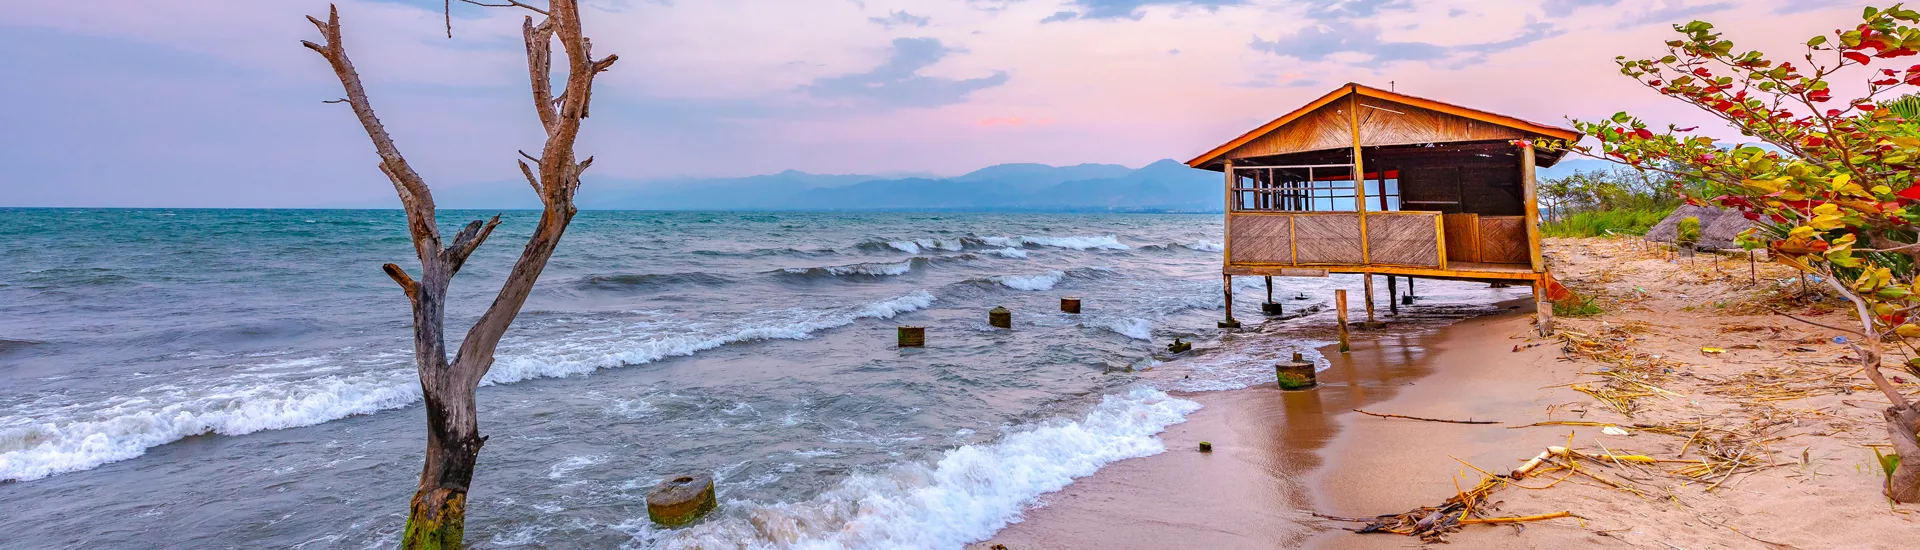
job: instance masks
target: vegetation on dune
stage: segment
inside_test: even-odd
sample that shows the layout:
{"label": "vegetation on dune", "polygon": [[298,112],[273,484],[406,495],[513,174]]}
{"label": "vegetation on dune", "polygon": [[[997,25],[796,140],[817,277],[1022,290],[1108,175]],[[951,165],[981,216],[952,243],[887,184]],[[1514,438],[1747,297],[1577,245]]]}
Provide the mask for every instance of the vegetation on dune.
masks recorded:
{"label": "vegetation on dune", "polygon": [[[1617,58],[1622,73],[1661,94],[1700,109],[1759,143],[1725,144],[1692,128],[1656,128],[1624,111],[1607,120],[1576,122],[1582,132],[1600,138],[1598,147],[1577,146],[1574,151],[1645,172],[1662,174],[1687,203],[1734,208],[1761,225],[1740,235],[1741,246],[1768,249],[1772,258],[1803,272],[1850,302],[1859,326],[1826,328],[1845,333],[1863,372],[1892,403],[1884,414],[1895,451],[1903,457],[1920,457],[1920,413],[1880,370],[1899,367],[1920,377],[1920,326],[1908,318],[1920,305],[1915,266],[1920,264],[1920,185],[1920,121],[1913,117],[1914,100],[1892,99],[1901,90],[1920,85],[1920,65],[1904,66],[1899,60],[1920,55],[1920,13],[1897,5],[1886,9],[1866,8],[1858,26],[1806,41],[1803,65],[1776,61],[1760,51],[1739,52],[1708,23],[1699,21],[1674,26],[1680,37],[1667,42],[1668,54],[1648,59]],[[1920,502],[1920,459],[1892,463],[1884,491],[1895,502]],[[1907,359],[1893,367],[1883,365],[1882,357],[1890,351]],[[1852,97],[1836,96],[1856,89]]]}
{"label": "vegetation on dune", "polygon": [[1541,228],[1543,235],[1551,237],[1600,237],[1616,235],[1642,235],[1672,212],[1675,206],[1584,211],[1570,214],[1543,224]]}

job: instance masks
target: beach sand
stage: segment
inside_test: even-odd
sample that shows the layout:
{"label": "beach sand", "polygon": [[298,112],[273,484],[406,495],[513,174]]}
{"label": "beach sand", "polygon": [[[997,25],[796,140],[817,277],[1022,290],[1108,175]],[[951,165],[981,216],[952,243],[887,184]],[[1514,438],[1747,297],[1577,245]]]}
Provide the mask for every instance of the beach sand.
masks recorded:
{"label": "beach sand", "polygon": [[[1875,392],[1845,390],[1865,380],[1848,374],[1836,346],[1811,344],[1833,335],[1771,315],[1742,315],[1738,301],[1757,294],[1745,261],[1670,262],[1629,243],[1555,240],[1550,246],[1560,278],[1605,304],[1606,314],[1558,321],[1558,328],[1587,336],[1627,326],[1631,345],[1682,364],[1662,387],[1674,397],[1642,398],[1631,419],[1568,387],[1604,365],[1564,352],[1559,341],[1536,337],[1529,306],[1428,331],[1380,329],[1357,332],[1351,353],[1324,350],[1332,362],[1314,391],[1284,393],[1273,386],[1182,395],[1206,406],[1163,434],[1167,453],[1120,462],[1043,499],[1042,505],[977,548],[1395,548],[1420,546],[1421,540],[1395,534],[1355,534],[1342,529],[1359,526],[1314,516],[1370,517],[1438,504],[1483,478],[1472,466],[1502,474],[1553,444],[1669,458],[1697,459],[1709,442],[1649,433],[1603,435],[1600,427],[1548,426],[1509,428],[1547,420],[1619,423],[1689,421],[1756,427],[1767,435],[1749,450],[1764,466],[1737,471],[1716,488],[1651,467],[1598,468],[1598,475],[1636,489],[1639,496],[1576,476],[1542,491],[1507,486],[1493,495],[1493,516],[1519,516],[1565,511],[1580,516],[1504,526],[1473,525],[1447,537],[1459,548],[1910,548],[1920,535],[1920,506],[1890,504],[1880,493],[1870,445],[1887,441],[1876,411],[1887,403]],[[1771,367],[1789,381],[1816,374],[1837,390],[1762,402],[1725,395],[1729,379]],[[1372,417],[1355,410],[1443,419],[1498,421],[1499,425],[1471,425]],[[1791,276],[1774,266],[1760,266],[1757,281]],[[1547,487],[1563,473],[1524,480],[1523,487]],[[1701,353],[1704,346],[1741,347],[1725,353]],[[1178,376],[1179,363],[1170,363],[1159,376]],[[1197,452],[1201,440],[1213,443],[1213,453]],[[1835,325],[1846,320],[1836,312],[1825,319]]]}

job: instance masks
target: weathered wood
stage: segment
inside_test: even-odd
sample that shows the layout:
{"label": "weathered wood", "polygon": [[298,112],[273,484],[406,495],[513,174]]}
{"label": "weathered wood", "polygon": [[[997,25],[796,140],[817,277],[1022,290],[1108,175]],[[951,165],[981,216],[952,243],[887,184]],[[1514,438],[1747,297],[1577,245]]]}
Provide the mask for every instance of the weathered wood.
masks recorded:
{"label": "weathered wood", "polygon": [[1350,99],[1348,108],[1351,125],[1353,176],[1355,187],[1355,195],[1354,200],[1358,218],[1361,263],[1372,263],[1367,240],[1367,217],[1364,163],[1362,148],[1362,139],[1358,114],[1358,95],[1352,95]]}
{"label": "weathered wood", "polygon": [[1372,273],[1368,273],[1363,275],[1365,309],[1366,313],[1366,324],[1371,327],[1376,324],[1374,290],[1374,277]]}
{"label": "weathered wood", "polygon": [[1217,328],[1238,328],[1242,325],[1234,318],[1233,311],[1232,275],[1223,274],[1223,282],[1226,319],[1217,323]]}
{"label": "weathered wood", "polygon": [[[573,149],[581,122],[587,115],[594,75],[611,67],[617,55],[594,61],[580,24],[576,0],[553,0],[546,11],[511,2],[546,16],[537,26],[529,16],[523,24],[534,104],[547,137],[536,170],[521,163],[521,168],[545,205],[531,237],[490,306],[469,330],[451,361],[447,356],[444,331],[446,296],[451,279],[498,225],[499,219],[471,222],[455,235],[451,246],[444,246],[435,217],[437,213],[429,187],[405,159],[374,112],[361,80],[345,49],[337,8],[331,8],[326,22],[309,16],[325,43],[301,42],[327,60],[345,90],[347,102],[380,156],[379,168],[394,186],[408,218],[408,226],[422,270],[417,281],[394,263],[382,267],[402,288],[412,302],[415,352],[428,421],[427,453],[401,544],[407,548],[459,548],[463,543],[466,497],[480,449],[487,439],[479,434],[475,391],[493,362],[499,340],[510,326],[555,250],[576,209],[572,201],[591,158],[576,163]],[[565,51],[569,66],[564,90],[556,100],[551,91],[549,52],[555,35]]]}
{"label": "weathered wood", "polygon": [[1522,144],[1521,149],[1521,181],[1522,181],[1525,234],[1531,267],[1536,272],[1542,272],[1545,268],[1542,254],[1538,221],[1537,185],[1535,169],[1536,160],[1534,148],[1529,144]]}
{"label": "weathered wood", "polygon": [[1335,307],[1337,316],[1338,330],[1339,351],[1343,353],[1350,352],[1350,347],[1347,308],[1347,295],[1345,289],[1335,289]]}
{"label": "weathered wood", "polygon": [[1387,279],[1387,285],[1389,296],[1389,304],[1390,314],[1398,316],[1398,302],[1397,277],[1388,274]]}

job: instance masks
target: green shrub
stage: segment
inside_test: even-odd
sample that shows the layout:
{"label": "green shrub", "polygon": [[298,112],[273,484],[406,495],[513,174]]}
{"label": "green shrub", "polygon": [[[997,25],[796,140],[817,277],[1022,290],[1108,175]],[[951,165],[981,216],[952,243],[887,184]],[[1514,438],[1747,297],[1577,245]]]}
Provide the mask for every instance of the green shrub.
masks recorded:
{"label": "green shrub", "polygon": [[1643,235],[1673,211],[1674,207],[1641,208],[1578,212],[1566,216],[1560,220],[1544,224],[1541,229],[1544,236],[1557,237],[1592,237],[1616,234]]}
{"label": "green shrub", "polygon": [[1580,299],[1576,297],[1553,302],[1553,314],[1558,317],[1589,317],[1604,313],[1604,309],[1597,304],[1595,298]]}
{"label": "green shrub", "polygon": [[1691,247],[1697,244],[1700,240],[1700,220],[1696,217],[1689,216],[1680,220],[1677,225],[1676,232],[1675,244],[1682,247]]}

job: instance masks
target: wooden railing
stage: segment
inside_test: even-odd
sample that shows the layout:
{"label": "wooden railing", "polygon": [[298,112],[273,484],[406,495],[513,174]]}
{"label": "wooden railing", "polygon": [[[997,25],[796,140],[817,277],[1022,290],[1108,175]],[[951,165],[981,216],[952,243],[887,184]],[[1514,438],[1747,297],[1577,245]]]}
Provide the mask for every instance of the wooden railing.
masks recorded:
{"label": "wooden railing", "polygon": [[1445,268],[1447,256],[1441,214],[1437,212],[1391,211],[1365,213],[1364,221],[1358,212],[1236,212],[1228,215],[1227,262],[1230,266],[1343,266],[1384,265]]}

